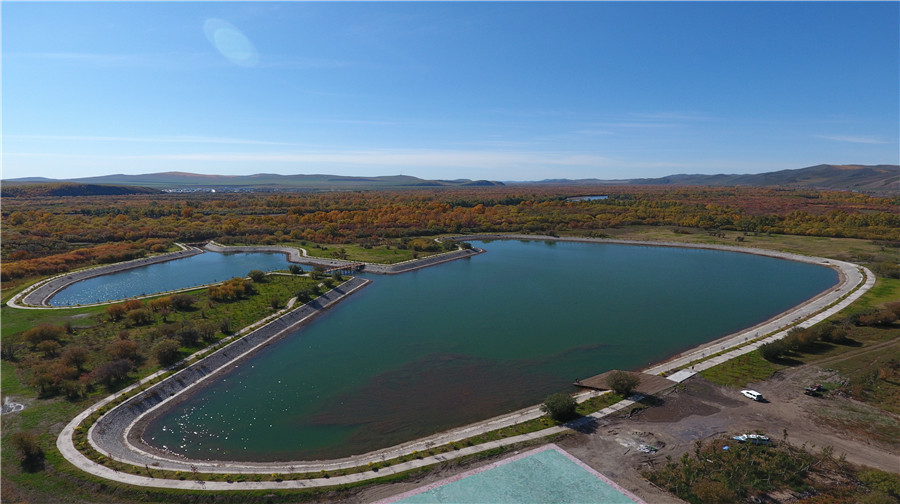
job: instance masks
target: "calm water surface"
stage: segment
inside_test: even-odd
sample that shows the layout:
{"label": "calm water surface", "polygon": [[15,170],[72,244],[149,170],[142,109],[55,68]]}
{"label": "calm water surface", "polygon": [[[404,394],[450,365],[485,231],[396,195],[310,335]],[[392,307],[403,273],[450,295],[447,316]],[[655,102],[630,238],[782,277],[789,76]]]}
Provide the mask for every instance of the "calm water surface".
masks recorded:
{"label": "calm water surface", "polygon": [[92,278],[75,283],[61,291],[50,300],[52,306],[68,306],[101,302],[121,299],[196,286],[227,280],[237,276],[246,276],[248,272],[255,269],[266,271],[286,269],[289,264],[284,254],[268,253],[232,253],[226,254],[208,252],[184,258],[140,267],[112,274]]}
{"label": "calm water surface", "polygon": [[192,457],[233,460],[287,460],[340,457],[365,452],[539,403],[552,392],[573,391],[571,381],[614,369],[635,369],[763,321],[837,284],[837,274],[828,268],[759,256],[708,250],[581,243],[497,241],[485,244],[486,254],[400,275],[373,277],[374,282],[310,325],[272,345],[155,421],[143,435],[148,442]]}

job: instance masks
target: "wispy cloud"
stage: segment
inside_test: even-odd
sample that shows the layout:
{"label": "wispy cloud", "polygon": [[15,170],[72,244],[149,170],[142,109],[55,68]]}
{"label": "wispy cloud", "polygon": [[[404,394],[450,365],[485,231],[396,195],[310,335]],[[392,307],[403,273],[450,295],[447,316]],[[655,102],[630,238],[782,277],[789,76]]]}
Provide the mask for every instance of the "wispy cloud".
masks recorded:
{"label": "wispy cloud", "polygon": [[892,143],[881,138],[844,135],[815,135],[816,138],[821,138],[834,141],[843,142],[865,144],[885,144]]}
{"label": "wispy cloud", "polygon": [[155,159],[165,160],[233,162],[255,162],[259,163],[274,162],[282,163],[366,165],[413,167],[500,168],[527,165],[560,166],[608,166],[616,164],[613,159],[589,153],[565,152],[480,151],[466,150],[399,150],[363,150],[332,152],[268,153],[200,153],[161,155],[149,156]]}
{"label": "wispy cloud", "polygon": [[169,143],[210,144],[255,145],[282,146],[299,147],[303,144],[262,140],[221,137],[189,136],[138,137],[62,135],[5,135],[5,139],[21,141],[61,141],[94,142],[143,143],[149,143],[164,144]]}

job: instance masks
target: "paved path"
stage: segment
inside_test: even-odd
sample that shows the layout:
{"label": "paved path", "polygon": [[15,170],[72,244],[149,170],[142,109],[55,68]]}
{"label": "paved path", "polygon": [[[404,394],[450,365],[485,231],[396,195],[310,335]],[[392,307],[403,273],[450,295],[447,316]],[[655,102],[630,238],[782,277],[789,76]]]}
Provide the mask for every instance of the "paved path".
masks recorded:
{"label": "paved path", "polygon": [[[134,427],[134,420],[116,434],[98,432],[96,427],[120,407],[114,409],[91,429],[89,440],[103,453],[114,452],[115,458],[139,465],[150,464],[151,475],[154,468],[180,470],[190,475],[192,466],[203,472],[238,474],[335,471],[382,461],[414,452],[427,453],[428,449],[542,416],[537,406],[506,415],[367,454],[328,461],[303,461],[272,463],[241,463],[192,461],[156,453],[150,454],[127,440],[129,430]],[[529,434],[464,448],[451,452],[384,467],[377,471],[366,471],[349,475],[326,478],[261,482],[200,482],[189,480],[170,480],[119,473],[89,460],[74,448],[72,437],[74,428],[91,413],[116,399],[113,395],[75,418],[58,437],[57,445],[65,458],[86,472],[121,482],[142,486],[214,490],[301,488],[338,485],[372,479],[511,444],[544,437],[574,428],[582,428],[596,419],[633,404],[629,399],[566,426],[555,427]],[[754,328],[727,337],[649,368],[645,372],[656,375],[671,373],[699,359],[746,342],[750,339],[767,334],[816,314],[800,324],[805,328],[844,308],[859,297],[874,284],[874,275],[864,268],[845,262],[736,247],[703,247],[761,254],[825,265],[838,269],[842,278],[839,285],[796,309]],[[761,341],[695,364],[694,369],[678,372],[670,377],[679,380],[756,348],[763,342],[783,337],[786,331],[780,331]],[[460,237],[467,240],[496,238],[531,239],[556,239],[552,237],[483,235]],[[574,239],[580,241],[655,245],[651,243],[586,239]],[[585,399],[596,392],[583,394],[580,399]],[[125,405],[137,406],[129,400]]]}

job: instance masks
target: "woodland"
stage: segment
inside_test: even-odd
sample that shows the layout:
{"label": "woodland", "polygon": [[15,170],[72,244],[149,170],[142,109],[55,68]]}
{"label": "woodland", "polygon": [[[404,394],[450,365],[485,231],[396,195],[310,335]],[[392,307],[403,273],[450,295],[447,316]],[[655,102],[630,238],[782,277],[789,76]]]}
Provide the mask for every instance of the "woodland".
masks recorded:
{"label": "woodland", "polygon": [[[774,234],[871,239],[892,247],[900,244],[900,196],[886,197],[846,191],[821,191],[802,189],[733,187],[728,188],[620,186],[519,186],[380,191],[288,193],[137,194],[75,197],[4,197],[2,211],[2,280],[4,290],[28,280],[91,265],[116,262],[170,250],[175,242],[192,243],[214,240],[223,244],[269,245],[306,243],[404,248],[415,237],[491,232],[510,232],[604,237],[604,230],[633,225],[698,228],[708,232],[735,231],[751,234]],[[569,197],[600,193],[608,199],[570,202]]]}

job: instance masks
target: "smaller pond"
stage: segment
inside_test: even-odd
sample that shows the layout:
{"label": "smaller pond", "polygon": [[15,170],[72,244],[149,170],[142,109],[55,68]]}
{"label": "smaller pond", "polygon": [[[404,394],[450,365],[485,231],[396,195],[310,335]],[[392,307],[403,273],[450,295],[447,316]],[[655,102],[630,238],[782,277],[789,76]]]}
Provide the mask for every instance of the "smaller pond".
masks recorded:
{"label": "smaller pond", "polygon": [[585,196],[571,197],[566,199],[566,201],[587,201],[604,200],[608,199],[608,195],[592,195],[590,196]]}
{"label": "smaller pond", "polygon": [[270,271],[287,268],[288,262],[284,254],[276,253],[231,253],[225,254],[208,252],[189,257],[140,267],[84,280],[73,284],[56,294],[50,301],[51,306],[70,306],[103,302],[204,285],[247,275],[252,269]]}

